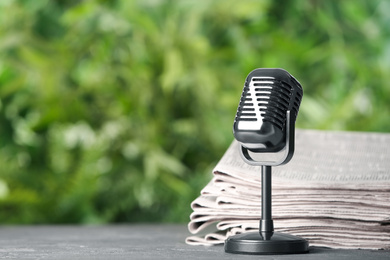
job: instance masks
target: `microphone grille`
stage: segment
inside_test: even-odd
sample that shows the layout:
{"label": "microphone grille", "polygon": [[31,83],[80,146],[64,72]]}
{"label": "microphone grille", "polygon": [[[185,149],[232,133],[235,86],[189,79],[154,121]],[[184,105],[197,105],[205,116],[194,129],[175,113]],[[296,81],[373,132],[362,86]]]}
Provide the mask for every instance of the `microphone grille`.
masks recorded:
{"label": "microphone grille", "polygon": [[263,122],[269,122],[281,129],[284,130],[286,122],[286,114],[287,110],[290,110],[294,121],[297,116],[303,93],[302,88],[298,81],[285,71],[283,70],[279,70],[288,74],[287,79],[285,74],[281,77],[272,76],[266,75],[249,75],[245,83],[236,117],[236,122],[238,122],[238,130],[259,130],[261,127]]}

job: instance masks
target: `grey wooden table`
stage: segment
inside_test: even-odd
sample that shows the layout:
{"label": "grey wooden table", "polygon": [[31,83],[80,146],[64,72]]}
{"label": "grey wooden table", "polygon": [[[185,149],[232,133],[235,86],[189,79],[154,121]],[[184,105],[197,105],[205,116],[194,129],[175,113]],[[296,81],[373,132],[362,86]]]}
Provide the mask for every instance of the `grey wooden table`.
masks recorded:
{"label": "grey wooden table", "polygon": [[184,239],[189,234],[185,225],[148,225],[123,225],[101,226],[28,226],[0,227],[0,259],[182,259],[300,259],[351,259],[355,260],[360,259],[390,259],[390,251],[350,250],[335,250],[311,247],[310,253],[301,255],[256,256],[244,255],[234,255],[225,253],[222,246],[214,246],[210,247],[185,245]]}

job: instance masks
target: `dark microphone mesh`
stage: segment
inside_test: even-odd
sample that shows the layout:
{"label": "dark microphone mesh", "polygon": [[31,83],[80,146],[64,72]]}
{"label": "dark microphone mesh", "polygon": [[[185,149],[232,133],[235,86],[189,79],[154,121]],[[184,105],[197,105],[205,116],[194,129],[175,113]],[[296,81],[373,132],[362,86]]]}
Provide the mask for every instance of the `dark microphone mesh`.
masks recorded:
{"label": "dark microphone mesh", "polygon": [[[286,111],[288,110],[292,111],[294,119],[297,115],[302,97],[302,90],[276,79],[257,78],[253,77],[250,82],[254,87],[255,97],[251,97],[250,101],[258,103],[259,110],[264,122],[268,121],[273,123],[283,130],[286,122]],[[242,96],[250,96],[249,91],[249,87],[245,87]]]}

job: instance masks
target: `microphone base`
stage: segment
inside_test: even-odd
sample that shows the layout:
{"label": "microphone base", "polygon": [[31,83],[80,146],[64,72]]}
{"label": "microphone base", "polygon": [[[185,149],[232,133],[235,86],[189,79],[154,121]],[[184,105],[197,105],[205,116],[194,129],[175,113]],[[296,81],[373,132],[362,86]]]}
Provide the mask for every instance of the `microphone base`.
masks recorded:
{"label": "microphone base", "polygon": [[309,246],[307,241],[299,237],[288,234],[274,232],[270,239],[266,240],[261,236],[259,232],[248,232],[232,236],[226,239],[225,244],[225,252],[229,253],[238,254],[268,255],[285,254],[298,254],[307,253],[309,250]]}

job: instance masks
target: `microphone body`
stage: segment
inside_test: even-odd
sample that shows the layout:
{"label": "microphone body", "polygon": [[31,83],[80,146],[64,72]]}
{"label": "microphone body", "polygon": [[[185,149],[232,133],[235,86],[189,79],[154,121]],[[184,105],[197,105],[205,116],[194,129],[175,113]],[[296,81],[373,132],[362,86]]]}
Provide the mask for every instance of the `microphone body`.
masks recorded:
{"label": "microphone body", "polygon": [[[246,78],[233,126],[233,133],[236,140],[240,142],[240,154],[243,160],[250,165],[261,166],[261,216],[258,232],[250,232],[228,237],[225,242],[225,252],[239,254],[287,254],[306,253],[310,249],[307,241],[296,236],[275,232],[272,217],[272,201],[271,180],[272,166],[285,164],[292,158],[294,150],[295,122],[301,102],[303,93],[301,84],[284,69],[254,69]],[[278,160],[266,160],[269,154]]]}
{"label": "microphone body", "polygon": [[274,69],[262,68],[253,70],[247,77],[245,81],[244,87],[235,118],[233,126],[233,133],[236,140],[240,142],[242,146],[253,152],[280,152],[287,144],[287,116],[289,111],[291,122],[294,126],[303,94],[302,86],[293,76],[283,69]]}
{"label": "microphone body", "polygon": [[[254,254],[278,254],[307,253],[309,247],[308,242],[301,238],[286,234],[275,232],[272,217],[271,167],[287,163],[293,157],[294,149],[295,122],[303,94],[302,86],[293,76],[283,69],[255,69],[247,76],[242,94],[233,125],[233,132],[235,139],[241,143],[240,150],[242,159],[250,165],[261,166],[261,184],[262,188],[261,201],[262,209],[258,232],[250,232],[229,237],[225,242],[225,252],[231,253]],[[276,160],[266,160],[267,154],[278,155]],[[260,155],[260,159],[254,159],[254,155]]]}

